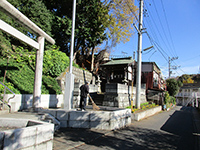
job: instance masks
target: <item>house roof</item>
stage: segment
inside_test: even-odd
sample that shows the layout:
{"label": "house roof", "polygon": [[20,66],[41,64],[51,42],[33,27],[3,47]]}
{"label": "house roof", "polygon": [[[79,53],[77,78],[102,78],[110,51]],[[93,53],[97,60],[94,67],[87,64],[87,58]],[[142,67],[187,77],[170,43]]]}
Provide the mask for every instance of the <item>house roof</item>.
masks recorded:
{"label": "house roof", "polygon": [[200,88],[200,84],[198,83],[189,83],[187,84],[182,84],[184,85],[180,88],[183,89],[199,89]]}
{"label": "house roof", "polygon": [[155,65],[160,71],[160,69],[156,63],[154,62],[142,62],[142,64],[150,64]]}
{"label": "house roof", "polygon": [[121,58],[113,59],[110,61],[106,63],[101,65],[102,66],[116,65],[123,65],[132,63],[136,60],[132,59],[132,57],[128,57],[126,58]]}

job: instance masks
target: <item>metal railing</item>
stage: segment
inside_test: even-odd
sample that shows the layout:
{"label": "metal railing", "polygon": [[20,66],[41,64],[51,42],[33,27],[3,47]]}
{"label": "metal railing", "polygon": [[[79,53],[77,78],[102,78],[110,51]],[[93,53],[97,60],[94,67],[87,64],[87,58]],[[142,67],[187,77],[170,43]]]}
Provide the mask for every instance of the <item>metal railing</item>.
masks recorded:
{"label": "metal railing", "polygon": [[[9,105],[9,101],[15,97],[15,93],[5,85],[1,82],[0,83],[1,84],[5,87],[4,88],[3,100],[0,99],[2,101],[3,105],[7,105],[8,106],[10,110],[9,111],[11,110],[11,105]],[[8,98],[8,99],[5,103],[5,99],[6,89],[10,91],[13,95],[12,97]],[[4,106],[1,107],[4,109]],[[7,103],[6,104],[6,102],[7,102]]]}
{"label": "metal railing", "polygon": [[175,96],[178,97],[198,97],[199,98],[200,97],[200,93],[198,92],[185,92],[183,93],[179,93]]}

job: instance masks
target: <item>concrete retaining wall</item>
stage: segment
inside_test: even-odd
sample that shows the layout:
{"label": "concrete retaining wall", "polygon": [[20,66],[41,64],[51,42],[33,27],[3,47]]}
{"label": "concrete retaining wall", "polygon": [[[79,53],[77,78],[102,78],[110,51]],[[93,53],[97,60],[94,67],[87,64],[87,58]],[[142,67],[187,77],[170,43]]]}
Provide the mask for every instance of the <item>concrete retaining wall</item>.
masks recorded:
{"label": "concrete retaining wall", "polygon": [[153,115],[161,111],[162,110],[162,106],[159,106],[149,109],[143,111],[138,113],[133,113],[131,119],[132,117],[132,120],[138,121]]}
{"label": "concrete retaining wall", "polygon": [[91,128],[107,130],[111,130],[120,128],[125,127],[125,126],[130,124],[131,122],[131,110],[129,109],[120,109],[100,111],[84,111],[86,112],[78,111],[74,111],[58,110],[52,110],[48,109],[50,110],[43,110],[43,112],[51,114],[53,116],[60,121],[60,126],[64,128],[68,127],[75,128]]}
{"label": "concrete retaining wall", "polygon": [[[27,109],[31,107],[32,107],[32,103],[33,95],[31,94],[16,94],[14,98],[9,101],[9,103],[11,106],[11,112],[15,112],[21,110]],[[46,94],[42,94],[41,97],[41,103],[40,107],[47,108],[61,108],[63,105],[63,97],[62,93],[61,95],[57,95],[49,94],[51,95]],[[7,94],[6,93],[5,98],[8,99],[14,95],[10,94]]]}
{"label": "concrete retaining wall", "polygon": [[[9,101],[9,103],[11,106],[11,112],[16,112],[20,110],[24,110],[32,107],[33,94],[16,94],[14,98]],[[62,94],[58,95],[52,94],[42,94],[41,96],[41,100],[40,107],[45,108],[63,108],[64,100],[64,95]],[[79,82],[80,83],[75,83],[74,88],[73,104],[73,108],[75,108],[79,106],[80,100],[80,89],[79,89],[82,84]],[[91,93],[97,92],[98,86],[96,85],[91,85],[93,84],[89,85],[90,90],[90,94]],[[6,101],[7,100],[11,97],[13,97],[13,94],[6,94],[5,97]]]}
{"label": "concrete retaining wall", "polygon": [[1,118],[0,119],[0,127],[9,128],[15,127],[16,129],[4,130],[0,131],[0,139],[1,149],[6,150],[12,150],[16,149],[20,150],[37,149],[48,150],[52,150],[53,146],[53,144],[54,124],[51,124],[39,121],[33,121],[25,119]]}

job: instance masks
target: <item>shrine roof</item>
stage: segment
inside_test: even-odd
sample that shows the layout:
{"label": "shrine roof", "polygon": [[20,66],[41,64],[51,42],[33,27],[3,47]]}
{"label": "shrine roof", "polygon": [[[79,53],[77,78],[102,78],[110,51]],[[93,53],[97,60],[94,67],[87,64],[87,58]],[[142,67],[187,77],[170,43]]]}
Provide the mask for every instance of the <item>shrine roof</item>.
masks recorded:
{"label": "shrine roof", "polygon": [[126,65],[127,63],[127,65],[131,63],[134,63],[135,60],[129,57],[130,58],[124,58],[118,59],[120,58],[116,59],[113,59],[110,61],[104,64],[101,65],[103,66],[116,65]]}

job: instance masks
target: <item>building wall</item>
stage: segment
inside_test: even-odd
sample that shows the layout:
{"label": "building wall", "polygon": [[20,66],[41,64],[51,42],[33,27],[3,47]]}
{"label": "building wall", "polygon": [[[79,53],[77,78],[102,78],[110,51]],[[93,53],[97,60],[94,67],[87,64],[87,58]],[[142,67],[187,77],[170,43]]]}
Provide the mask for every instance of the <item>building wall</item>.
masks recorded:
{"label": "building wall", "polygon": [[176,96],[176,101],[178,105],[187,106],[185,105],[191,104],[196,107],[199,107],[200,97],[200,88],[196,87],[189,87],[187,88],[182,88],[180,89],[178,94]]}
{"label": "building wall", "polygon": [[152,72],[153,70],[153,66],[150,62],[149,64],[144,64],[143,62],[142,67],[142,72]]}

